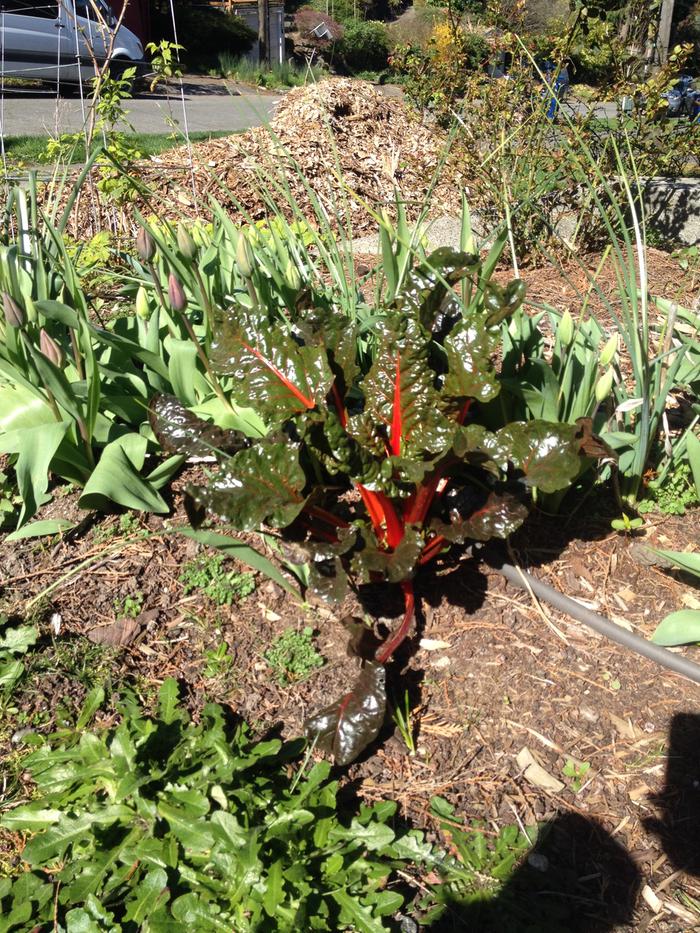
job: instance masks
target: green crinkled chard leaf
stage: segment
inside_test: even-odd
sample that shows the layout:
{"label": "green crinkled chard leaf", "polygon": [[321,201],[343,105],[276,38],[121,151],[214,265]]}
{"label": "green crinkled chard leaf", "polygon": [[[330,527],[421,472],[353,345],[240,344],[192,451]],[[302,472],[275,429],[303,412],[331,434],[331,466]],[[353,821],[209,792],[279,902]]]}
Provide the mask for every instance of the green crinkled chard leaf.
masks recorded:
{"label": "green crinkled chard leaf", "polygon": [[357,361],[357,329],[347,317],[339,314],[332,309],[312,307],[305,310],[303,315],[296,323],[305,344],[311,346],[322,347],[336,376],[340,376],[342,380],[341,390],[351,388],[359,372]]}
{"label": "green crinkled chard leaf", "polygon": [[149,420],[153,431],[162,448],[167,452],[192,456],[210,456],[219,451],[230,452],[242,449],[247,443],[246,437],[238,431],[221,429],[197,416],[183,405],[175,396],[159,394],[152,399],[149,408]]}
{"label": "green crinkled chard leaf", "polygon": [[509,425],[497,432],[498,442],[509,450],[509,461],[525,474],[526,485],[536,487],[546,493],[551,493],[568,487],[579,475],[582,465],[580,453],[581,439],[577,425],[551,423],[542,421],[518,422]]}
{"label": "green crinkled chard leaf", "polygon": [[484,308],[487,313],[486,326],[492,327],[509,317],[518,309],[524,300],[526,292],[525,283],[520,279],[514,279],[504,288],[494,282],[489,283],[484,290]]}
{"label": "green crinkled chard leaf", "polygon": [[304,722],[304,731],[311,741],[315,740],[317,748],[333,755],[336,764],[342,766],[351,763],[376,738],[384,720],[386,708],[386,674],[384,666],[375,662],[366,663],[351,691],[332,704],[312,715]]}
{"label": "green crinkled chard leaf", "polygon": [[493,331],[486,327],[482,316],[472,315],[454,328],[444,341],[448,369],[443,388],[443,396],[459,399],[475,399],[485,403],[496,397],[500,389],[490,358],[495,348],[498,331]]}
{"label": "green crinkled chard leaf", "polygon": [[272,424],[279,424],[290,417],[313,409],[324,402],[334,380],[324,347],[299,345],[292,337],[277,327],[261,326],[247,315],[232,313],[219,323],[210,355],[216,370],[232,377],[231,392],[237,402],[254,408]]}
{"label": "green crinkled chard leaf", "polygon": [[506,440],[499,438],[499,435],[489,431],[479,424],[469,424],[459,428],[455,434],[453,446],[453,452],[456,457],[474,467],[480,468],[498,477],[508,469],[509,453]]}
{"label": "green crinkled chard leaf", "polygon": [[431,530],[451,542],[462,543],[466,540],[487,541],[493,538],[504,539],[520,527],[528,515],[529,509],[521,500],[511,493],[490,493],[484,504],[467,517],[461,517],[458,512],[451,513],[449,524],[435,518],[431,523]]}
{"label": "green crinkled chard leaf", "polygon": [[259,444],[236,454],[206,486],[188,488],[187,492],[196,505],[231,523],[237,529],[247,531],[257,530],[264,522],[276,527],[285,527],[293,522],[303,508],[307,498],[303,491],[306,481],[304,472],[299,462],[299,449],[291,443]]}
{"label": "green crinkled chard leaf", "polygon": [[358,439],[350,435],[342,425],[340,420],[334,411],[329,410],[323,422],[309,423],[305,441],[331,475],[343,473],[364,485],[368,485],[374,481],[379,474],[380,464],[371,450],[366,449]]}

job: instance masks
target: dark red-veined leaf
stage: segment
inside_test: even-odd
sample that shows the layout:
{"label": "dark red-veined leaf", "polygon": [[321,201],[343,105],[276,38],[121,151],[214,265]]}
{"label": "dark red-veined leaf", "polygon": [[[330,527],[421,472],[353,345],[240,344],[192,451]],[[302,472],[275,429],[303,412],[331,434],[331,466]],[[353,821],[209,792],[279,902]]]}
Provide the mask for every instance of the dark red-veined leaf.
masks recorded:
{"label": "dark red-veined leaf", "polygon": [[372,530],[366,526],[361,532],[362,538],[362,545],[352,557],[351,566],[353,576],[360,582],[369,582],[377,573],[390,582],[401,582],[413,576],[422,552],[424,541],[418,529],[410,527],[404,529],[400,542],[393,550],[379,546]]}
{"label": "dark red-veined leaf", "polygon": [[578,425],[553,423],[535,420],[527,423],[517,422],[509,425],[497,432],[496,436],[500,445],[509,451],[509,461],[525,474],[525,483],[547,493],[551,493],[568,487],[578,476],[583,465],[580,453],[581,441]]}
{"label": "dark red-veined leaf", "polygon": [[302,346],[280,328],[263,325],[250,316],[232,313],[218,324],[210,355],[216,370],[233,378],[231,392],[237,403],[255,408],[270,424],[279,424],[291,416],[310,411],[324,403],[334,381],[324,346]]}
{"label": "dark red-veined leaf", "polygon": [[253,531],[263,523],[278,527],[286,527],[295,520],[305,505],[307,498],[303,493],[306,477],[300,465],[298,448],[290,443],[258,444],[236,454],[206,486],[189,487],[187,491],[194,503],[240,530]]}
{"label": "dark red-veined leaf", "polygon": [[346,568],[346,555],[353,549],[357,540],[357,529],[352,525],[345,527],[339,527],[335,530],[336,542],[309,540],[295,545],[296,553],[306,555],[296,562],[308,564],[308,589],[310,593],[330,602],[340,602],[348,596],[350,591]]}
{"label": "dark red-veined leaf", "polygon": [[462,543],[467,540],[486,541],[496,538],[504,539],[520,527],[528,514],[528,507],[521,499],[510,493],[498,493],[492,492],[485,496],[485,501],[467,515],[463,514],[457,500],[451,508],[448,500],[449,522],[434,518],[430,525],[431,530],[449,542]]}
{"label": "dark red-veined leaf", "polygon": [[362,619],[354,616],[346,616],[341,619],[341,623],[347,630],[349,634],[347,653],[350,657],[357,657],[365,661],[374,661],[378,649],[382,643],[382,639],[378,637],[374,630],[366,625]]}
{"label": "dark red-veined leaf", "polygon": [[444,413],[442,400],[434,386],[435,374],[429,364],[429,341],[415,323],[394,316],[381,322],[377,351],[373,365],[360,387],[364,396],[364,413],[348,420],[348,431],[361,442],[369,436],[374,438],[374,449],[378,452],[383,446],[385,454],[419,459],[441,453],[450,446],[455,429],[454,423]]}
{"label": "dark red-veined leaf", "polygon": [[428,333],[434,329],[438,314],[448,293],[448,288],[469,275],[478,281],[481,263],[478,255],[456,251],[449,247],[441,247],[431,253],[422,264],[408,274],[405,285],[395,302],[395,307],[403,313],[413,317]]}
{"label": "dark red-veined leaf", "polygon": [[333,755],[336,764],[343,766],[353,762],[369,744],[375,740],[384,721],[386,709],[386,673],[383,665],[375,662],[365,664],[351,691],[338,700],[307,718],[304,724],[304,734],[321,750]]}
{"label": "dark red-veined leaf", "polygon": [[185,454],[191,456],[210,456],[219,451],[230,453],[241,449],[250,442],[240,431],[224,430],[200,418],[188,409],[174,396],[160,393],[152,398],[149,407],[149,420],[153,431],[163,450],[170,453]]}
{"label": "dark red-veined leaf", "polygon": [[616,454],[609,445],[593,432],[592,420],[589,418],[578,418],[576,422],[580,444],[579,450],[582,455],[596,459],[609,459],[615,461],[618,459]]}

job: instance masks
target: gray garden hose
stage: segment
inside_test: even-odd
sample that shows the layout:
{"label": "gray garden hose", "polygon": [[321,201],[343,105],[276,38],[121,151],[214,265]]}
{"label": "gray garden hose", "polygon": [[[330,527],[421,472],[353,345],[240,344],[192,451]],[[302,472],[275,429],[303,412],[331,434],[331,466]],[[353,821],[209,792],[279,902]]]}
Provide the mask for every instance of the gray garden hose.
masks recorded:
{"label": "gray garden hose", "polygon": [[530,588],[535,595],[560,611],[565,613],[613,641],[687,678],[696,683],[700,683],[700,666],[680,655],[675,654],[630,632],[606,618],[590,610],[575,600],[568,597],[526,572],[507,563],[498,563],[494,562],[490,566],[499,572],[511,583],[523,589]]}

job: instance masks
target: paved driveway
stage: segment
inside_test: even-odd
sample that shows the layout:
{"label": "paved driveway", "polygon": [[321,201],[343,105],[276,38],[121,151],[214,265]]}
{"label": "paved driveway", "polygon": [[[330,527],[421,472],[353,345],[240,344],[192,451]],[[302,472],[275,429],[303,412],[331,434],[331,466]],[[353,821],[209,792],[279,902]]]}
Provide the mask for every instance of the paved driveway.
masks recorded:
{"label": "paved driveway", "polygon": [[[239,92],[234,85],[210,79],[185,79],[183,90],[188,131],[237,131],[260,125],[269,119],[280,97],[267,93]],[[6,89],[4,103],[0,103],[0,128],[4,136],[59,134],[80,131],[89,105],[81,103],[78,97],[56,99],[55,92],[37,90],[25,91]],[[146,92],[125,103],[129,121],[137,132],[150,133],[169,132],[174,120],[180,130],[184,130],[183,102],[178,85],[173,85],[167,95],[162,92],[151,94]]]}

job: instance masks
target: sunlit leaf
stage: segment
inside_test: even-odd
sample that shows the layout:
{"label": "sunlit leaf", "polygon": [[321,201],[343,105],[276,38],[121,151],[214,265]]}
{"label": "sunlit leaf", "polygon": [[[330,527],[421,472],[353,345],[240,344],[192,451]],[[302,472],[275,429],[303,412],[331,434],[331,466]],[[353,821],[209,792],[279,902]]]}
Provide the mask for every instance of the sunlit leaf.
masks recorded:
{"label": "sunlit leaf", "polygon": [[306,481],[305,473],[300,465],[298,449],[291,443],[259,444],[235,454],[206,486],[190,487],[187,491],[194,501],[216,516],[230,522],[240,530],[252,531],[258,529],[264,521],[278,528],[287,526],[296,518],[304,506],[307,497],[303,492]]}
{"label": "sunlit leaf", "polygon": [[660,623],[653,634],[651,639],[654,643],[664,646],[675,646],[696,643],[700,643],[700,610],[684,609],[669,614]]}

